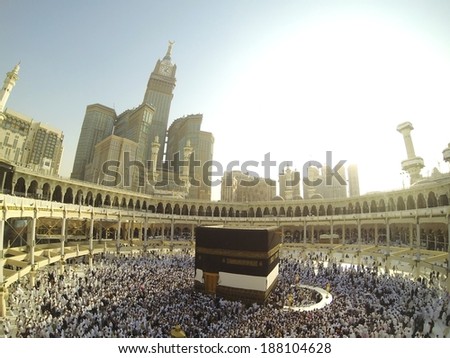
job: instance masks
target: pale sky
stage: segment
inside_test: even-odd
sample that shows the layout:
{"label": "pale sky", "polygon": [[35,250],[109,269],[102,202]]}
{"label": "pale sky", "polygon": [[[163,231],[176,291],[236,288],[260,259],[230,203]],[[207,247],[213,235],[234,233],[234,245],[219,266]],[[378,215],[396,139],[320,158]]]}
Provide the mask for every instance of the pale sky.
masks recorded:
{"label": "pale sky", "polygon": [[[359,165],[361,193],[402,188],[401,162],[406,156],[402,135],[396,131],[397,124],[410,121],[415,129],[412,133],[416,154],[425,160],[424,175],[437,166],[447,173],[450,167],[442,159],[442,152],[450,140],[450,1],[400,1],[238,0],[216,1],[198,0],[130,1],[82,0],[0,0],[0,74],[2,78],[21,60],[20,77],[6,107],[63,130],[65,138],[61,176],[70,176],[79,135],[87,104],[98,103],[115,108],[117,113],[137,106],[142,102],[148,79],[158,59],[165,55],[168,40],[175,41],[171,58],[177,65],[177,81],[169,122],[183,115],[203,113],[203,129],[215,134],[214,159],[226,167],[232,160],[261,162],[268,151],[275,162],[292,161],[299,171],[308,160],[325,162],[325,151],[332,151],[334,164],[341,160]],[[278,168],[272,168],[271,177],[277,179]],[[220,190],[214,189],[213,199],[219,199]],[[263,174],[261,167],[251,169]]]}

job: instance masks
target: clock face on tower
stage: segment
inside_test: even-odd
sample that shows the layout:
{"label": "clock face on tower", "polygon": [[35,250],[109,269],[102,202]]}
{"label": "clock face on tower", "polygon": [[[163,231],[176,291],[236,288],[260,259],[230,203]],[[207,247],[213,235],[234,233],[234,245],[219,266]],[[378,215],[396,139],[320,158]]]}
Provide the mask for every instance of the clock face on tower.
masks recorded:
{"label": "clock face on tower", "polygon": [[159,69],[159,72],[160,74],[168,76],[171,75],[171,67],[166,65],[161,65]]}

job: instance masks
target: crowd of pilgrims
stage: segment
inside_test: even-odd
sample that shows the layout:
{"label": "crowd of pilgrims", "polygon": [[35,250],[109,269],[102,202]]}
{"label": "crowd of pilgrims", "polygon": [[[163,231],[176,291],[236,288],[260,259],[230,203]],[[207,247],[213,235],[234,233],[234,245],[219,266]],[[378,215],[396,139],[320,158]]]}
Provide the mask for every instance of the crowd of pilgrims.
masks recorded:
{"label": "crowd of pilgrims", "polygon": [[[244,304],[238,301],[229,301],[194,291],[194,257],[187,252],[165,254],[156,252],[137,256],[111,255],[97,256],[93,270],[87,264],[67,265],[63,276],[58,274],[58,267],[50,267],[37,273],[35,284],[32,288],[26,276],[10,287],[9,304],[15,315],[15,322],[4,321],[4,327],[7,335],[12,335],[11,326],[16,327],[14,337],[170,337],[170,331],[175,325],[180,325],[188,337],[438,337],[435,326],[438,321],[441,326],[450,325],[450,309],[448,293],[424,280],[415,280],[399,275],[390,275],[377,272],[377,267],[344,266],[326,257],[305,256],[299,257],[292,255],[281,259],[279,281],[266,304]],[[333,301],[322,309],[302,312],[285,309],[289,298],[302,292],[297,289],[300,284],[326,288],[329,283]],[[307,301],[316,301],[317,297],[311,296]]]}

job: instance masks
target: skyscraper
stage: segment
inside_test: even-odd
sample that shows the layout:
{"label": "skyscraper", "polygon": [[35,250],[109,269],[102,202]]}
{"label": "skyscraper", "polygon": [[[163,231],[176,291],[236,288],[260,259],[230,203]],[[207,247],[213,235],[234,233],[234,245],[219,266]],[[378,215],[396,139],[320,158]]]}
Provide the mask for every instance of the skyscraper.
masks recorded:
{"label": "skyscraper", "polygon": [[85,115],[77,147],[71,178],[81,180],[87,180],[85,173],[87,165],[93,162],[95,146],[107,137],[112,134],[114,124],[116,120],[116,114],[115,110],[100,104],[93,104],[87,106]]}
{"label": "skyscraper", "polygon": [[189,186],[189,197],[199,199],[210,200],[211,192],[211,186],[203,179],[203,167],[207,162],[212,160],[214,139],[212,133],[201,131],[201,125],[203,118],[202,114],[190,115],[176,119],[171,125],[168,131],[168,138],[166,159],[167,161],[167,168],[170,169],[178,152],[179,160],[184,160],[184,153],[185,147],[192,147],[192,152],[194,157],[198,164],[195,168],[190,168],[191,172],[189,176],[193,177],[198,184]]}
{"label": "skyscraper", "polygon": [[32,119],[9,108],[3,112],[0,112],[0,158],[4,159],[17,165],[24,166],[41,173],[50,174],[58,174],[63,148],[62,144],[64,137],[62,131]]}
{"label": "skyscraper", "polygon": [[161,167],[165,150],[164,146],[166,142],[166,131],[167,131],[170,108],[176,81],[175,75],[176,71],[176,65],[172,63],[171,58],[172,49],[174,42],[170,42],[166,54],[162,60],[158,60],[153,71],[150,76],[144,98],[143,103],[155,108],[155,112],[150,127],[150,138],[149,142],[151,143],[157,135],[162,145],[162,147],[158,154],[157,163],[157,167]]}
{"label": "skyscraper", "polygon": [[264,201],[274,200],[276,194],[276,181],[269,178],[263,178],[251,176],[247,173],[243,173],[240,171],[226,171],[222,177],[221,194],[221,200],[227,202],[241,202]]}
{"label": "skyscraper", "polygon": [[[211,161],[214,139],[213,134],[199,130],[203,119],[201,114],[185,116],[174,121],[168,131],[168,123],[170,108],[176,81],[175,77],[176,67],[171,60],[173,42],[169,42],[166,54],[162,60],[157,60],[155,67],[150,76],[142,104],[136,108],[126,110],[118,115],[111,108],[98,104],[88,106],[84,119],[71,178],[102,183],[104,176],[103,170],[105,161],[120,162],[116,170],[117,180],[108,180],[109,185],[119,183],[119,175],[128,177],[128,174],[121,173],[121,169],[128,171],[128,166],[133,165],[143,169],[133,170],[131,184],[122,186],[133,190],[148,193],[159,193],[178,192],[180,196],[209,200],[211,196],[211,186],[203,179],[203,164]],[[180,153],[178,159],[183,161],[192,155],[201,165],[194,166],[173,167],[171,163],[176,153]],[[134,153],[117,153],[118,147]],[[194,183],[188,178],[195,178],[195,185],[188,185]],[[133,163],[121,162],[127,160]]]}
{"label": "skyscraper", "polygon": [[63,149],[62,144],[64,138],[62,131],[51,127],[10,109],[6,107],[7,102],[18,77],[20,67],[18,63],[12,71],[8,72],[2,88],[0,92],[0,158],[8,161],[16,165],[25,166],[38,172],[48,174],[58,174]]}
{"label": "skyscraper", "polygon": [[358,168],[356,164],[350,164],[348,167],[348,173],[349,193],[349,197],[355,197],[360,195],[359,180],[358,172]]}
{"label": "skyscraper", "polygon": [[279,194],[283,199],[287,200],[300,199],[300,174],[297,170],[293,171],[288,167],[281,173],[279,173]]}
{"label": "skyscraper", "polygon": [[305,199],[314,199],[321,198],[328,199],[347,198],[347,189],[346,172],[343,166],[339,168],[336,173],[327,164],[317,166],[313,163],[307,168],[308,177],[304,178],[303,183],[303,190]]}

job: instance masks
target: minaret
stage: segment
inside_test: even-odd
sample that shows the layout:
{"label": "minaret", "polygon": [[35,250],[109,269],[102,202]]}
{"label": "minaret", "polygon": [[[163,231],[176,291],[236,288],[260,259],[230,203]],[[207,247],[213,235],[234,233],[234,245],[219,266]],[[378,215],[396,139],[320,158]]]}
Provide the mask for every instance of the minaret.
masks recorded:
{"label": "minaret", "polygon": [[449,142],[447,149],[446,147],[443,151],[443,157],[444,161],[448,162],[449,164],[450,162],[450,144]]}
{"label": "minaret", "polygon": [[153,71],[150,76],[144,97],[143,102],[155,108],[155,112],[149,130],[149,135],[153,138],[158,135],[162,147],[158,154],[157,161],[157,168],[161,167],[165,151],[166,135],[171,104],[176,81],[175,75],[176,71],[176,65],[172,63],[171,56],[174,42],[170,41],[168,47],[166,54],[162,60],[158,60]]}
{"label": "minaret", "polygon": [[292,186],[293,180],[293,174],[292,170],[288,167],[285,172],[285,182],[284,199],[287,200],[292,200],[293,198],[293,190]]}
{"label": "minaret", "polygon": [[420,157],[416,156],[410,132],[414,129],[410,122],[405,122],[398,125],[397,129],[403,136],[407,153],[407,159],[402,162],[402,169],[407,172],[410,176],[410,186],[416,182],[422,178],[420,172],[424,165],[424,160]]}
{"label": "minaret", "polygon": [[158,155],[159,150],[160,148],[159,137],[155,136],[154,140],[151,145],[151,164],[152,162],[151,171],[151,179],[156,182],[158,179],[156,171],[156,166]]}
{"label": "minaret", "polygon": [[19,77],[18,78],[18,74],[20,67],[20,61],[14,68],[11,72],[8,72],[4,82],[4,84],[1,90],[0,95],[0,112],[3,112],[5,108],[7,102],[12,89],[14,86]]}
{"label": "minaret", "polygon": [[189,177],[190,171],[190,158],[194,150],[189,139],[188,139],[186,143],[186,145],[183,149],[183,160],[185,165],[182,168],[182,174],[181,178],[184,182],[186,193],[190,192],[189,191],[190,185]]}

